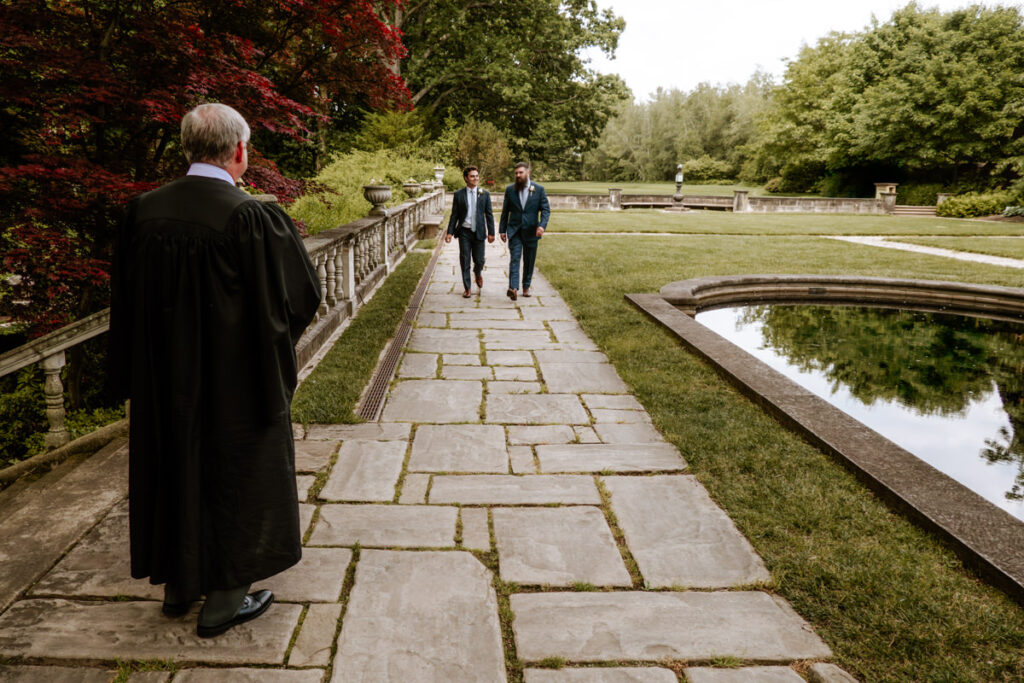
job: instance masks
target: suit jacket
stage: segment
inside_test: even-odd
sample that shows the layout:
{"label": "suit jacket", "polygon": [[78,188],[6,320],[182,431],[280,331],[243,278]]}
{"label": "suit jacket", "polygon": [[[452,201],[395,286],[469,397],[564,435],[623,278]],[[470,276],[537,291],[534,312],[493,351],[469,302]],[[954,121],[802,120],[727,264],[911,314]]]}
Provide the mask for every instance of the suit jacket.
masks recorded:
{"label": "suit jacket", "polygon": [[513,184],[506,187],[499,225],[499,231],[503,234],[514,235],[520,232],[523,240],[538,239],[536,235],[536,228],[540,226],[546,230],[550,214],[550,206],[543,186],[530,181],[531,190],[528,194],[526,205],[523,207]]}
{"label": "suit jacket", "polygon": [[[483,241],[489,235],[493,236],[495,232],[494,219],[489,192],[478,187],[478,193],[476,203],[476,216],[473,224],[476,238]],[[468,199],[467,195],[468,187],[464,187],[454,193],[447,233],[454,235],[461,227],[466,219],[468,211]]]}

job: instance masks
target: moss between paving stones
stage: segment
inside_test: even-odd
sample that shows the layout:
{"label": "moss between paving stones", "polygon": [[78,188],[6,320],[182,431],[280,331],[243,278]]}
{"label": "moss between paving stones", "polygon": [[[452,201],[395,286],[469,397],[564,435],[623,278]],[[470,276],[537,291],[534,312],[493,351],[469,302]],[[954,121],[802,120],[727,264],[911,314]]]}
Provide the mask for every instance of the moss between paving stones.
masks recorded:
{"label": "moss between paving stones", "polygon": [[358,401],[376,366],[381,352],[396,330],[430,258],[430,253],[410,253],[381,286],[370,301],[363,306],[332,348],[296,392],[292,405],[292,420],[304,424],[351,423],[363,422],[353,413]]}
{"label": "moss between paving stones", "polygon": [[537,265],[571,306],[581,325],[611,360],[667,440],[679,447],[696,476],[758,550],[775,579],[778,593],[787,599],[834,651],[838,665],[865,680],[932,681],[1007,681],[1024,679],[1024,610],[965,570],[954,554],[933,537],[886,507],[843,467],[784,428],[656,324],[622,298],[626,292],[655,292],[667,282],[699,276],[747,273],[835,273],[951,280],[1014,286],[1022,284],[1020,271],[807,237],[698,237],[648,238],[582,237],[546,239]]}

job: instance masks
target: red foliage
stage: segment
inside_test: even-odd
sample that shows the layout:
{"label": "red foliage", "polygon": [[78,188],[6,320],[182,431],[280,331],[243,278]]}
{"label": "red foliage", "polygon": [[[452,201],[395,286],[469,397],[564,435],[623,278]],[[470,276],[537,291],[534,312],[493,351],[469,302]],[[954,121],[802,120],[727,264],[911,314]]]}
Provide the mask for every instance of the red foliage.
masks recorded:
{"label": "red foliage", "polygon": [[[0,313],[31,323],[36,334],[105,306],[111,241],[117,214],[127,198],[179,175],[186,168],[176,143],[180,117],[198,102],[222,101],[237,108],[254,127],[301,140],[324,110],[343,106],[405,107],[410,94],[388,66],[403,55],[399,34],[381,19],[404,0],[188,0],[126,3],[114,0],[4,0],[0,5],[0,138]],[[285,179],[274,164],[256,154],[248,179],[287,202],[303,192],[302,184]]]}

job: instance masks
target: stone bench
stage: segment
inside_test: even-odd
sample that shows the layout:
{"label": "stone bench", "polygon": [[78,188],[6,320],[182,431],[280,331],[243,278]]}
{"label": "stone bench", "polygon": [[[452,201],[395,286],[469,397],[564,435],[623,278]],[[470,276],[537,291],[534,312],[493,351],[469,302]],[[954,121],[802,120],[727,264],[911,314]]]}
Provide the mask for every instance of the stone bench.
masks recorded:
{"label": "stone bench", "polygon": [[440,226],[443,219],[443,214],[431,214],[423,217],[421,222],[417,229],[417,237],[420,239],[431,239],[436,237],[440,231]]}

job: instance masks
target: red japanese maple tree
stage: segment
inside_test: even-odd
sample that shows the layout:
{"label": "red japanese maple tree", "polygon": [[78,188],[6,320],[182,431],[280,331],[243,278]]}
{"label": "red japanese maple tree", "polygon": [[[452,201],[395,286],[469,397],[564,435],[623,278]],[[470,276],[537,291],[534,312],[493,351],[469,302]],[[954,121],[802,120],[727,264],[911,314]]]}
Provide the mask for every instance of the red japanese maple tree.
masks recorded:
{"label": "red japanese maple tree", "polygon": [[[176,143],[181,115],[198,103],[218,100],[239,109],[254,129],[303,140],[332,107],[407,107],[410,93],[389,66],[403,55],[400,33],[385,21],[402,0],[8,0],[0,4],[0,315],[28,323],[33,336],[106,306],[110,247],[120,207],[132,196],[180,175],[186,168]],[[289,201],[302,187],[282,177],[273,162],[254,154],[253,175],[262,189],[273,189]]]}

